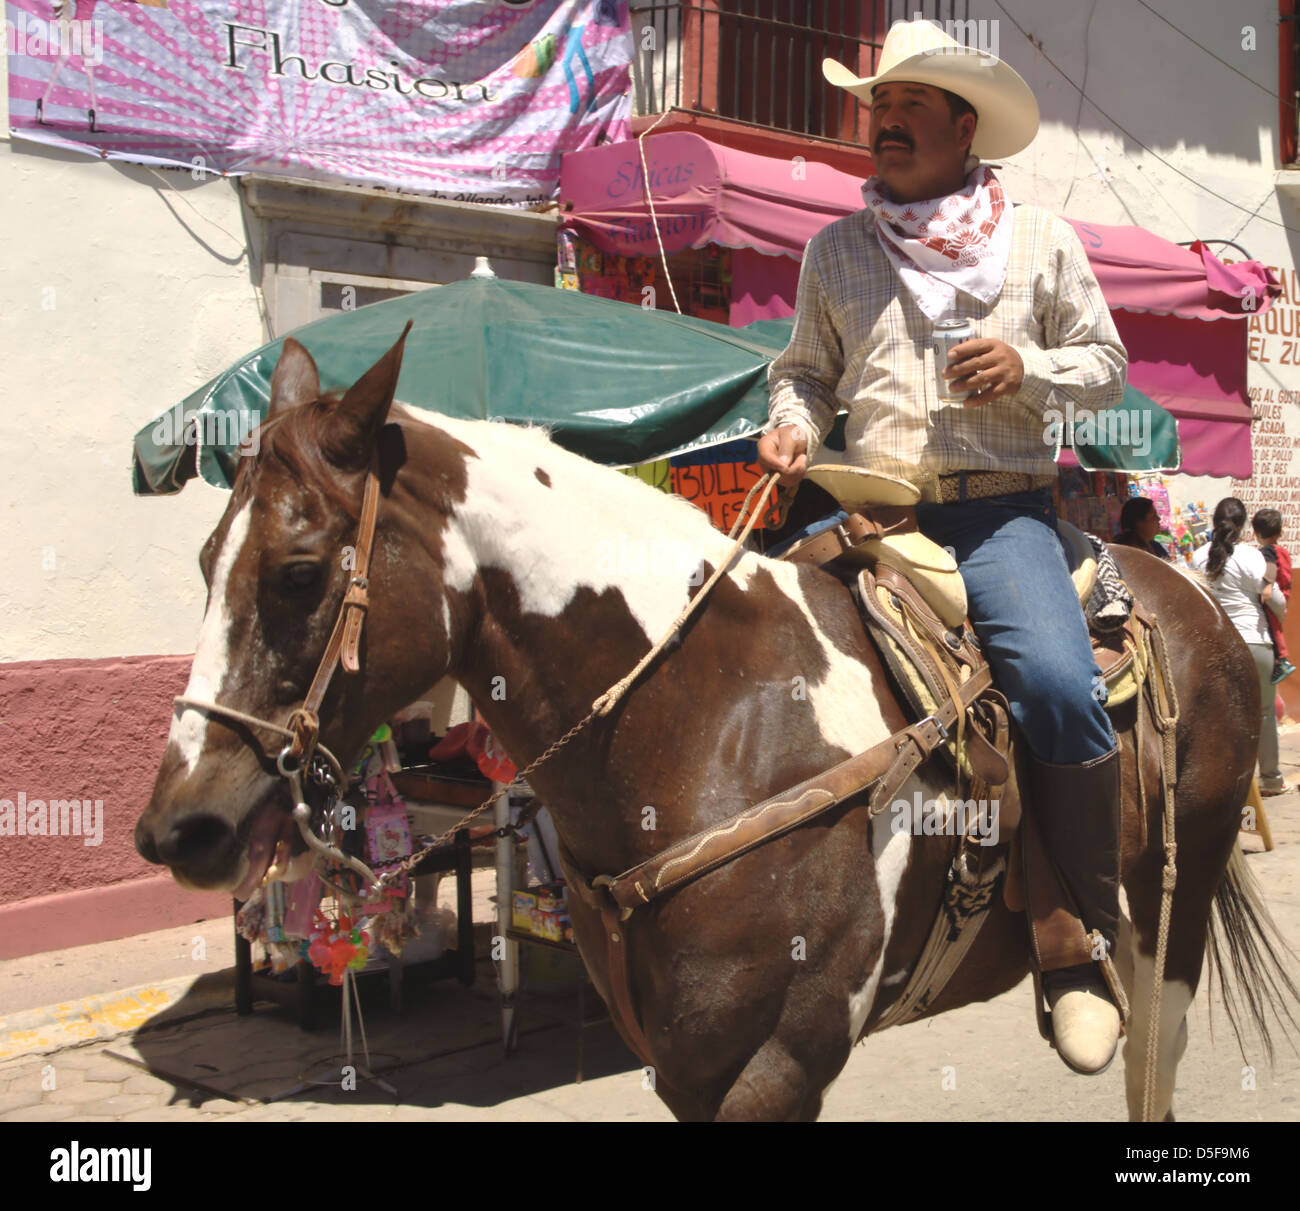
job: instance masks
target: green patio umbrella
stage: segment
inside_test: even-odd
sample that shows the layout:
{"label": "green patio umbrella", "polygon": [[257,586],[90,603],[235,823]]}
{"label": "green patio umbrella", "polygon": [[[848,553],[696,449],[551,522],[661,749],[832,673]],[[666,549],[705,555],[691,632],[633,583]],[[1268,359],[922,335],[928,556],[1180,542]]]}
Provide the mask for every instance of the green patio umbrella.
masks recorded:
{"label": "green patio umbrella", "polygon": [[[397,399],[409,406],[457,417],[546,425],[559,444],[595,461],[624,467],[757,435],[767,421],[767,367],[788,342],[792,319],[760,321],[742,329],[549,287],[488,277],[474,278],[323,318],[292,333],[315,357],[326,390],[347,388],[393,344],[408,319],[415,320],[405,351]],[[196,474],[220,488],[232,484],[240,446],[265,415],[273,370],[285,338],[279,338],[246,356],[140,430],[134,440],[134,490],[143,495],[175,493]],[[1175,418],[1129,387],[1123,405],[1141,419],[1117,435],[1102,424],[1074,445],[1085,468],[1138,471],[1174,468],[1179,460]],[[843,448],[843,416],[826,442],[832,449]]]}
{"label": "green patio umbrella", "polygon": [[[291,333],[313,354],[326,390],[347,388],[395,342],[408,318],[415,322],[405,350],[396,399],[409,406],[463,418],[547,425],[557,443],[596,461],[624,467],[756,434],[767,421],[767,365],[785,344],[719,324],[546,286],[487,277],[470,279],[320,319]],[[174,493],[197,474],[216,486],[230,487],[240,444],[259,423],[267,407],[271,377],[284,337],[251,353],[141,429],[134,439],[134,489],[142,495]]]}
{"label": "green patio umbrella", "polygon": [[1126,385],[1122,401],[1112,410],[1076,417],[1072,436],[1068,425],[1066,431],[1067,443],[1081,466],[1090,471],[1113,471],[1133,473],[1177,470],[1182,460],[1176,417],[1130,385]]}

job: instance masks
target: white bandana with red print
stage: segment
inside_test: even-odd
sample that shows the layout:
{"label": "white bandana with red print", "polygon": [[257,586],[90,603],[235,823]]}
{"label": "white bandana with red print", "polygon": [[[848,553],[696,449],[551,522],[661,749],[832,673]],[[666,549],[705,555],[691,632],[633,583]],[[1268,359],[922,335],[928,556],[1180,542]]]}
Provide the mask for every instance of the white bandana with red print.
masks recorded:
{"label": "white bandana with red print", "polygon": [[881,246],[919,307],[933,321],[952,311],[958,289],[986,305],[996,299],[1004,283],[1011,246],[1012,210],[991,168],[979,164],[968,174],[966,186],[956,195],[910,203],[890,202],[884,182],[873,176],[863,184],[863,197],[876,220],[876,230]]}

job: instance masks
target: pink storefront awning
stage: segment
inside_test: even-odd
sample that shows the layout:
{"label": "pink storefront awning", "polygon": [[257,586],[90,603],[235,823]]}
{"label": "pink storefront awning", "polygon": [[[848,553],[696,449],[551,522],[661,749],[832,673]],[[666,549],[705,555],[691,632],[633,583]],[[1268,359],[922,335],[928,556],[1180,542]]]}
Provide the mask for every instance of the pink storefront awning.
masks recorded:
{"label": "pink storefront awning", "polygon": [[[822,164],[797,158],[777,158],[725,148],[690,132],[671,132],[644,139],[645,172],[636,141],[600,146],[562,157],[560,191],[562,221],[605,251],[630,256],[658,256],[657,226],[666,254],[711,244],[800,260],[808,240],[830,222],[862,208],[861,180]],[[648,178],[656,222],[651,221],[644,181]]]}
{"label": "pink storefront awning", "polygon": [[1189,248],[1171,242],[1141,227],[1108,226],[1068,219],[1078,234],[1111,309],[1203,320],[1244,319],[1265,308],[1279,287],[1269,271],[1257,261],[1225,264],[1199,242]]}
{"label": "pink storefront awning", "polygon": [[[798,262],[809,239],[831,221],[862,209],[861,180],[821,164],[736,151],[689,132],[671,132],[644,139],[646,170],[636,141],[586,149],[563,157],[560,182],[562,223],[606,252],[629,256],[658,256],[660,237],[667,254],[714,244],[739,250],[733,258],[732,324],[793,314]],[[1177,417],[1185,474],[1249,477],[1252,472],[1250,433],[1251,409],[1247,394],[1247,320],[1268,309],[1279,288],[1268,269],[1256,261],[1226,265],[1202,246],[1186,249],[1139,227],[1114,227],[1072,220],[1129,354],[1129,383]],[[646,178],[656,214],[653,223],[646,197]]]}
{"label": "pink storefront awning", "polygon": [[1252,473],[1251,410],[1247,392],[1247,339],[1249,319],[1269,308],[1279,286],[1264,265],[1253,261],[1226,265],[1201,244],[1186,249],[1139,227],[1116,227],[1070,220],[1081,240],[1129,355],[1128,382],[1177,417],[1183,456],[1181,473],[1249,478]]}

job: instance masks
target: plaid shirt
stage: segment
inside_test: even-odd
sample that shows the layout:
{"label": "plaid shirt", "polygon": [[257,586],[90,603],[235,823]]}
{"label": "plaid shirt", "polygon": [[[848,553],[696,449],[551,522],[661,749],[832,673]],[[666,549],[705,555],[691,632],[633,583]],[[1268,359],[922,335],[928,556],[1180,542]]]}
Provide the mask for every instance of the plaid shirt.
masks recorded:
{"label": "plaid shirt", "polygon": [[770,404],[768,430],[793,422],[808,432],[810,462],[828,433],[838,411],[848,410],[846,453],[830,452],[819,461],[841,462],[908,479],[924,488],[938,475],[964,470],[1003,470],[1041,474],[1055,472],[1056,435],[1048,421],[1084,420],[1080,410],[1101,411],[1120,403],[1128,359],[1077,235],[1066,222],[1037,207],[1015,207],[1012,243],[1004,288],[990,306],[959,291],[952,315],[970,321],[974,337],[997,338],[1016,349],[1024,362],[1024,380],[1018,393],[976,408],[939,400],[929,319],[921,312],[881,249],[870,212],[863,210],[830,224],[810,240],[802,262],[791,342],[769,370]]}

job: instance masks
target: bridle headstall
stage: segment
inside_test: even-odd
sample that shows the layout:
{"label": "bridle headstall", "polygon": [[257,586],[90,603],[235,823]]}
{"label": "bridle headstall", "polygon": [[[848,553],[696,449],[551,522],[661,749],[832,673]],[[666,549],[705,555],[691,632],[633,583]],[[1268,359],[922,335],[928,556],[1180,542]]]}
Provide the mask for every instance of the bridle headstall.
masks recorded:
{"label": "bridle headstall", "polygon": [[[369,576],[380,498],[378,470],[373,466],[367,472],[349,581],[333,628],[302,705],[293,710],[285,726],[218,704],[186,696],[175,697],[173,704],[183,710],[197,710],[229,724],[239,724],[252,730],[275,733],[289,740],[273,759],[278,772],[290,783],[295,805],[293,814],[305,843],[319,857],[348,867],[364,879],[364,895],[382,890],[386,875],[382,880],[362,862],[316,836],[311,827],[312,810],[302,787],[304,774],[337,797],[347,790],[347,776],[338,758],[320,742],[320,709],[340,663],[348,674],[360,670],[360,641],[368,606]],[[263,756],[269,760],[271,755],[263,749]]]}

